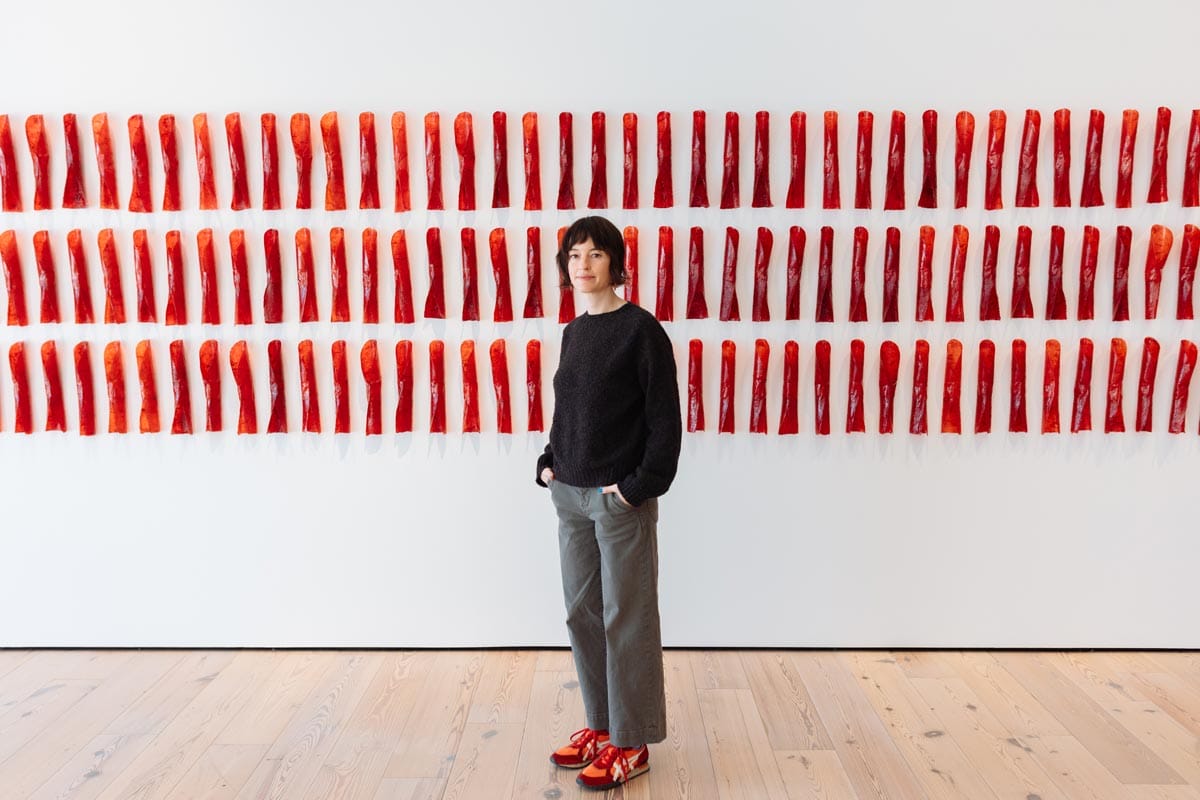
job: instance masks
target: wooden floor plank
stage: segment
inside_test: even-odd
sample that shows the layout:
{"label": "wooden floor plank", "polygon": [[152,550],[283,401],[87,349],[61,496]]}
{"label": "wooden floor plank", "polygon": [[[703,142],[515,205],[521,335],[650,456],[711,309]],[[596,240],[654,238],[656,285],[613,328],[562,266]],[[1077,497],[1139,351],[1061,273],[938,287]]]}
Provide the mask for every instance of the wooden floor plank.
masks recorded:
{"label": "wooden floor plank", "polygon": [[818,716],[808,691],[792,663],[789,652],[783,651],[755,651],[742,654],[742,664],[749,686],[761,715],[770,746],[776,750],[830,750],[833,745]]}
{"label": "wooden floor plank", "polygon": [[829,750],[790,751],[777,750],[775,754],[782,778],[791,800],[809,799],[814,800],[856,800],[857,796],[835,751]]}

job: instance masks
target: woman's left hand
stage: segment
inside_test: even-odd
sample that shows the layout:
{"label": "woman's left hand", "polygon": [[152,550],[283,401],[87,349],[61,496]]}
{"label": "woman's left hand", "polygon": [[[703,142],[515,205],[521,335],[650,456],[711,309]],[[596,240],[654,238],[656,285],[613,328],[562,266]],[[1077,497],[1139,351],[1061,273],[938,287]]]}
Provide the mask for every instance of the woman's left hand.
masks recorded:
{"label": "woman's left hand", "polygon": [[614,493],[625,506],[631,508],[633,507],[624,497],[620,492],[617,484],[614,484],[602,487],[602,493]]}

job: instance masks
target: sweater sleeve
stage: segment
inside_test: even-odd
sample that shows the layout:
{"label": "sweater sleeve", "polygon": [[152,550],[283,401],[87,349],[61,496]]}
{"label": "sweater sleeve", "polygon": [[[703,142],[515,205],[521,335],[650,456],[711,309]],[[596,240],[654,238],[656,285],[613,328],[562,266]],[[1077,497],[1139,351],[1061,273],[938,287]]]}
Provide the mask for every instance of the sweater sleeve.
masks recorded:
{"label": "sweater sleeve", "polygon": [[646,331],[646,342],[639,357],[638,375],[645,399],[646,442],[642,460],[632,473],[617,483],[621,494],[631,505],[638,506],[647,499],[665,494],[675,477],[681,448],[682,428],[675,359],[670,339],[656,320]]}
{"label": "sweater sleeve", "polygon": [[538,458],[537,461],[535,477],[535,483],[543,487],[548,487],[541,477],[542,471],[547,467],[553,468],[553,455],[550,444],[548,442],[544,451]]}

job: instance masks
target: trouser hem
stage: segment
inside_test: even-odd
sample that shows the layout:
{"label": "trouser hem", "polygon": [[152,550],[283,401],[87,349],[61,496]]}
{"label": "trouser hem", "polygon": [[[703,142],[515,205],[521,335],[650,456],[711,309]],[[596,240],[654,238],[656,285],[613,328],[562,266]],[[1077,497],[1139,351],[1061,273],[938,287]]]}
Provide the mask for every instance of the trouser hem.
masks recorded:
{"label": "trouser hem", "polygon": [[666,736],[662,728],[658,726],[649,726],[637,729],[609,730],[610,744],[621,747],[630,747],[661,742],[665,740]]}

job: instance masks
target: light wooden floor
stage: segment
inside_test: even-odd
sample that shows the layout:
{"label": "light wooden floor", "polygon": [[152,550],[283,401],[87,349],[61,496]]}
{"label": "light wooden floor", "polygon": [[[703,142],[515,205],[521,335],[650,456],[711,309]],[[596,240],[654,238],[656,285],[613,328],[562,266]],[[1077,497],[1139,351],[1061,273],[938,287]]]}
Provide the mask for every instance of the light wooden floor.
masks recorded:
{"label": "light wooden floor", "polygon": [[[547,755],[583,723],[582,703],[569,651],[0,650],[0,798],[359,798],[413,800],[420,798],[570,798],[582,796],[573,771],[555,770]],[[798,800],[802,798],[1018,798],[1024,800],[1063,798],[1200,800],[1200,652],[666,651],[669,737],[651,748],[651,771],[624,788],[590,797]]]}

